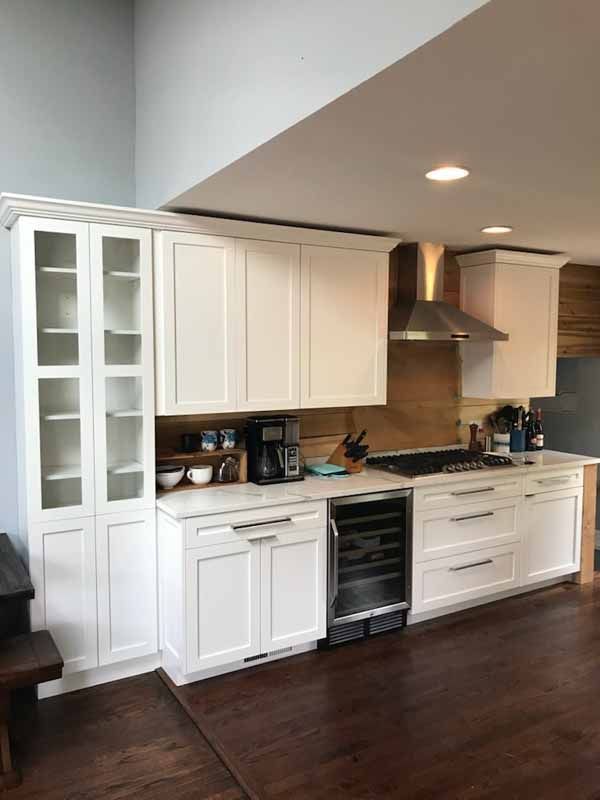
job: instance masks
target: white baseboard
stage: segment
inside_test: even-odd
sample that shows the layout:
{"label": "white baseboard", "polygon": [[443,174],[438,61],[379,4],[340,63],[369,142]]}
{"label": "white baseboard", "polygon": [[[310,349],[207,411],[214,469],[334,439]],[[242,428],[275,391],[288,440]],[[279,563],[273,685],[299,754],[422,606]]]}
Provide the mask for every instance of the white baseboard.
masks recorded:
{"label": "white baseboard", "polygon": [[499,600],[526,593],[558,584],[572,581],[572,576],[567,575],[534,584],[530,584],[483,597],[476,600],[472,600],[466,601],[442,608],[418,613],[409,613],[407,617],[407,625],[415,624],[479,606]]}
{"label": "white baseboard", "polygon": [[76,672],[65,675],[62,679],[39,684],[38,691],[38,697],[42,699],[117,680],[153,671],[161,665],[160,653],[151,655],[80,672]]}
{"label": "white baseboard", "polygon": [[162,667],[175,685],[180,686],[232,672],[237,671],[301,654],[316,649],[317,641],[299,645],[293,646],[290,651],[268,655],[248,661],[238,661],[225,665],[187,674],[183,674],[179,668],[179,664],[163,654],[163,660]]}

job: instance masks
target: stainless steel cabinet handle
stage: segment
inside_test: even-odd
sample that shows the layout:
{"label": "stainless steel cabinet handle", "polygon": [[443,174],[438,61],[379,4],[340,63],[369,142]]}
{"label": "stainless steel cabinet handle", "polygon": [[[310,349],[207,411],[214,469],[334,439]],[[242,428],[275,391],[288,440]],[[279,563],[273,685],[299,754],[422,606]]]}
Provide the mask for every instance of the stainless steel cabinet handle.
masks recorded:
{"label": "stainless steel cabinet handle", "polygon": [[487,511],[489,512],[485,512],[468,515],[452,518],[451,517],[451,522],[457,522],[487,517],[494,516],[495,512],[491,511]]}
{"label": "stainless steel cabinet handle", "polygon": [[286,524],[291,524],[293,521],[291,517],[285,517],[257,522],[234,525],[232,527],[234,531],[239,531],[268,526]]}
{"label": "stainless steel cabinet handle", "polygon": [[451,496],[460,496],[472,494],[491,492],[495,491],[495,487],[486,487],[477,489],[451,492]]}
{"label": "stainless steel cabinet handle", "polygon": [[536,481],[537,483],[542,484],[562,483],[569,482],[574,476],[569,475],[569,476],[560,477],[556,478],[538,479]]}
{"label": "stainless steel cabinet handle", "polygon": [[330,605],[333,606],[337,600],[339,587],[339,531],[336,523],[334,519],[331,519],[330,522],[333,533],[333,568],[332,572],[333,576],[333,590]]}
{"label": "stainless steel cabinet handle", "polygon": [[263,534],[265,535],[247,536],[246,541],[250,542],[255,541],[259,541],[273,539],[277,538],[277,534]]}
{"label": "stainless steel cabinet handle", "polygon": [[449,571],[459,571],[479,566],[483,565],[492,564],[494,559],[489,558],[483,560],[449,568]]}

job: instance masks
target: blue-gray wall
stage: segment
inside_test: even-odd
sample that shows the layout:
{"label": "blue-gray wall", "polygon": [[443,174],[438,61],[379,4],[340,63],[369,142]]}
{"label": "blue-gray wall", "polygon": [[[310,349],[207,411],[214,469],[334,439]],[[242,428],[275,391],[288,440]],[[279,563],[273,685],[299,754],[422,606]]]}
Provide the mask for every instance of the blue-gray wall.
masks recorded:
{"label": "blue-gray wall", "polygon": [[[135,205],[134,155],[135,135],[135,101],[133,59],[133,0],[0,0],[0,191],[129,205]],[[0,530],[16,532],[16,503],[13,364],[8,231],[0,231],[0,437],[3,469],[0,484]]]}
{"label": "blue-gray wall", "polygon": [[[553,398],[531,399],[532,407],[542,407],[545,432],[545,446],[551,449],[591,456],[600,457],[600,358],[562,358],[558,360],[557,379],[557,396]],[[600,530],[600,498],[598,499],[596,528]]]}

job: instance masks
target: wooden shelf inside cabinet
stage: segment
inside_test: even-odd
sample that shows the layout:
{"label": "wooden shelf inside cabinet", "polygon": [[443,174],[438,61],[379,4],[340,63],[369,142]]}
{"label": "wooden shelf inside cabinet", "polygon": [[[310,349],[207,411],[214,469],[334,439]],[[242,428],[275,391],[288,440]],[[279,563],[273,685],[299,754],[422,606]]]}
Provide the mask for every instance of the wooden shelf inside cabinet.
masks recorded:
{"label": "wooden shelf inside cabinet", "polygon": [[40,266],[36,268],[38,272],[44,274],[55,274],[77,276],[77,268],[73,266],[74,267],[60,267],[44,266]]}
{"label": "wooden shelf inside cabinet", "polygon": [[213,475],[216,475],[216,471],[219,465],[226,457],[233,456],[239,460],[239,481],[227,483],[222,483],[214,480],[207,484],[201,485],[192,484],[185,476],[177,486],[168,490],[158,490],[159,495],[164,495],[174,492],[196,489],[211,488],[247,483],[247,451],[242,448],[220,449],[211,452],[197,451],[185,453],[171,449],[157,450],[156,464],[179,464],[187,467],[200,464],[210,464],[214,467]]}
{"label": "wooden shelf inside cabinet", "polygon": [[131,272],[123,270],[114,270],[105,270],[104,275],[111,278],[132,281],[136,280],[140,280],[140,274],[135,272]]}

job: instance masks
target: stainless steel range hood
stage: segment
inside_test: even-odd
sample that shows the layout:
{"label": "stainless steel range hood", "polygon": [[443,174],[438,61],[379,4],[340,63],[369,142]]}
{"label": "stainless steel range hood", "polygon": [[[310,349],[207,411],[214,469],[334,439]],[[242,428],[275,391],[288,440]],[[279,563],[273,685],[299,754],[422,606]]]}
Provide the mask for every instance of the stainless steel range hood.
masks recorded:
{"label": "stainless steel range hood", "polygon": [[417,243],[400,246],[396,252],[398,260],[396,266],[395,282],[397,294],[389,315],[389,339],[394,340],[478,341],[485,340],[507,341],[508,335],[467,314],[443,300],[444,286],[444,245],[431,243]]}

